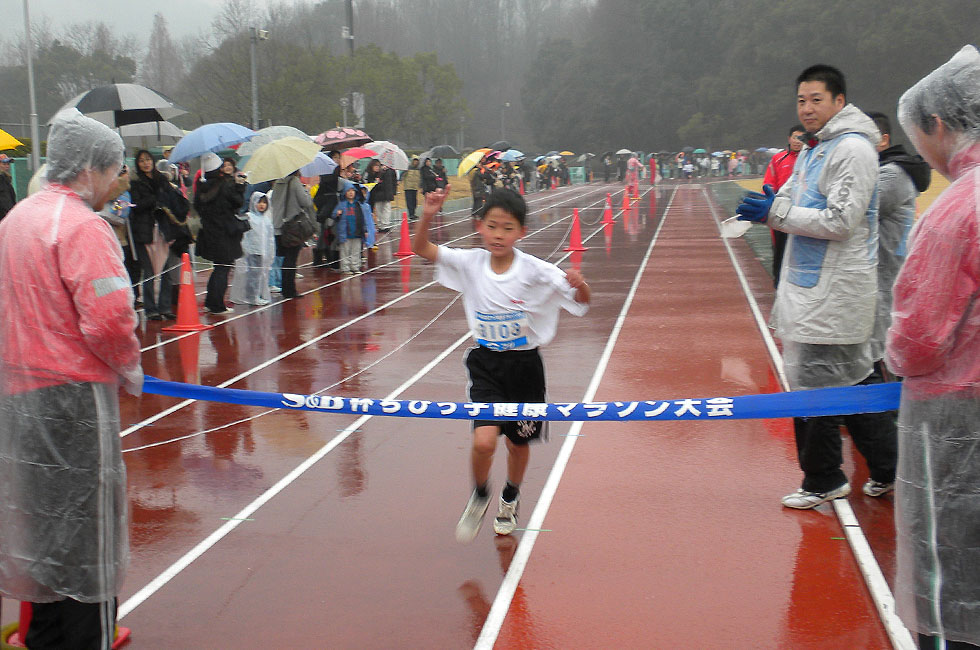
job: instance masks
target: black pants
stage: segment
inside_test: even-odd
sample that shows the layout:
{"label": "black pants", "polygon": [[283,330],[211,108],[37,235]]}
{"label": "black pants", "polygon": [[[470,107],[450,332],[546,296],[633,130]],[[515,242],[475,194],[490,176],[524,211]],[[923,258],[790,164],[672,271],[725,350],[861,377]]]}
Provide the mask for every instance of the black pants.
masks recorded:
{"label": "black pants", "polygon": [[26,646],[34,650],[107,650],[111,648],[114,636],[117,606],[116,600],[97,603],[83,603],[70,598],[52,603],[32,603],[32,619],[24,641]]}
{"label": "black pants", "polygon": [[[802,489],[812,492],[827,492],[843,485],[847,479],[841,468],[842,460],[842,444],[839,426],[844,423],[855,445],[866,460],[872,480],[891,484],[895,479],[897,456],[897,411],[839,416],[828,416],[804,418],[794,418],[794,428],[799,462],[804,474]],[[881,373],[877,370],[860,384],[873,384],[882,383]]]}
{"label": "black pants", "polygon": [[409,218],[414,220],[417,207],[417,190],[404,190],[407,211]]}
{"label": "black pants", "polygon": [[142,285],[142,300],[146,316],[170,312],[171,306],[171,282],[169,273],[165,273],[159,277],[159,288],[155,293],[154,285],[157,281],[154,277],[154,269],[146,245],[137,244],[137,258],[141,268],[143,280]]}
{"label": "black pants", "polygon": [[298,296],[295,283],[296,269],[299,254],[303,246],[287,247],[282,245],[281,236],[277,235],[275,238],[276,242],[276,255],[284,258],[283,259],[281,275],[282,277],[282,296],[286,298],[295,298]]}
{"label": "black pants", "polygon": [[207,284],[207,291],[204,304],[207,309],[217,313],[225,311],[227,308],[224,299],[228,284],[228,279],[230,271],[230,265],[215,263]]}
{"label": "black pants", "polygon": [[918,645],[921,650],[956,650],[974,650],[980,647],[971,643],[956,641],[948,641],[942,642],[935,637],[931,637],[923,634],[918,634]]}
{"label": "black pants", "polygon": [[774,287],[778,286],[780,275],[781,265],[785,249],[787,238],[787,234],[781,231],[775,230],[771,230],[773,246],[773,260],[772,265]]}
{"label": "black pants", "polygon": [[122,247],[124,255],[124,266],[130,278],[135,297],[139,299],[141,294],[140,290],[141,266],[140,262],[136,258],[130,246],[127,245]]}

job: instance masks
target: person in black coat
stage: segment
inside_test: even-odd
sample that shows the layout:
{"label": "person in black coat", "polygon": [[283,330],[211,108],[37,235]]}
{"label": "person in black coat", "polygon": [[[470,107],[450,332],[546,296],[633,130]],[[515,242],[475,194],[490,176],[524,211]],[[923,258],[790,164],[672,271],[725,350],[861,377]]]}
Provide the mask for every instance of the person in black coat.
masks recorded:
{"label": "person in black coat", "polygon": [[12,208],[17,201],[16,193],[12,184],[10,169],[12,159],[4,154],[0,154],[0,219],[2,219]]}
{"label": "person in black coat", "polygon": [[320,231],[316,246],[313,252],[313,261],[315,267],[325,265],[331,268],[337,268],[337,250],[331,250],[332,234],[330,228],[325,226],[325,222],[331,215],[338,202],[341,152],[332,149],[327,155],[338,165],[332,173],[320,176],[319,184],[314,201],[314,205],[317,211],[317,219]]}
{"label": "person in black coat", "polygon": [[197,254],[214,262],[214,267],[208,282],[205,309],[214,314],[231,311],[224,301],[231,266],[242,253],[241,240],[248,227],[247,215],[244,220],[237,215],[242,204],[245,185],[245,176],[236,173],[232,162],[222,161],[215,156],[205,156],[202,168],[205,172],[195,185],[194,205],[201,219],[201,230],[198,235]]}
{"label": "person in black coat", "polygon": [[423,195],[433,191],[438,188],[436,175],[432,167],[432,158],[426,158],[421,168],[421,191]]}
{"label": "person in black coat", "polygon": [[172,292],[169,274],[163,273],[159,278],[158,289],[156,275],[149,248],[157,237],[164,242],[170,242],[174,239],[171,220],[162,208],[164,197],[170,188],[169,181],[155,168],[156,162],[150,151],[141,150],[136,153],[136,168],[130,184],[131,199],[133,204],[130,215],[130,220],[136,255],[143,277],[141,292],[145,315],[150,320],[160,320],[176,318],[171,309]]}

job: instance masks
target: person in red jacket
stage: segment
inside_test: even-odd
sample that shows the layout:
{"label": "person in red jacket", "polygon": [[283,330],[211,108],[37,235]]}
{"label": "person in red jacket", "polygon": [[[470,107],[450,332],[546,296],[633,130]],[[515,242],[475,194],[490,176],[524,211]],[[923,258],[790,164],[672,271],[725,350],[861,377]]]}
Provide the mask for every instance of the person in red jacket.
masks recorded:
{"label": "person in red jacket", "polygon": [[[771,185],[776,193],[788,181],[792,174],[795,163],[799,153],[802,148],[805,130],[799,123],[790,128],[788,139],[788,148],[774,155],[767,166],[762,183]],[[774,286],[778,286],[780,270],[787,234],[772,228],[773,258],[773,272]]]}
{"label": "person in red jacket", "polygon": [[34,648],[109,648],[114,639],[116,604],[129,560],[125,467],[121,457],[118,387],[139,395],[143,382],[132,292],[122,250],[109,224],[96,213],[115,192],[123,158],[123,142],[112,129],[76,112],[56,119],[48,137],[46,187],[16,205],[0,225],[0,370],[0,595],[32,604],[32,622],[24,634],[25,645]]}

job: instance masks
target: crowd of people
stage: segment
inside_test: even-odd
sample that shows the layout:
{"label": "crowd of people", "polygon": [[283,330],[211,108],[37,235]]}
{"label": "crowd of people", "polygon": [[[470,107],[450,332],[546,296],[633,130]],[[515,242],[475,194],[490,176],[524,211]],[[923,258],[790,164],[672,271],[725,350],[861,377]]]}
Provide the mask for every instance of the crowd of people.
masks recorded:
{"label": "crowd of people", "polygon": [[[844,74],[829,65],[810,66],[795,81],[798,123],[789,130],[789,150],[772,158],[762,193],[750,193],[738,207],[738,217],[786,234],[771,322],[782,343],[786,374],[793,390],[873,384],[897,375],[904,383],[899,412],[793,419],[802,485],[781,499],[784,507],[807,510],[851,493],[842,465],[840,425],[846,425],[871,472],[861,491],[877,500],[895,490],[898,612],[924,649],[980,647],[980,547],[978,540],[980,413],[980,51],[968,45],[902,95],[898,104],[899,121],[922,159],[891,143],[892,127],[884,113],[865,113],[848,102]],[[232,158],[204,155],[199,174],[139,150],[132,172],[124,166],[123,142],[111,128],[79,114],[56,118],[49,139],[45,186],[9,209],[0,226],[0,500],[0,594],[32,604],[34,621],[25,637],[27,647],[110,647],[118,595],[128,561],[126,482],[119,441],[118,387],[138,396],[143,382],[132,285],[138,285],[148,320],[173,318],[168,268],[196,239],[198,254],[214,262],[204,306],[213,314],[225,313],[230,269],[238,264],[235,294],[248,304],[265,305],[273,288],[294,299],[298,251],[308,243],[290,224],[301,217],[315,223],[319,263],[357,274],[376,233],[391,228],[390,209],[399,183],[396,172],[373,160],[362,175],[350,164],[320,178],[314,192],[294,173],[264,185],[250,185]],[[486,248],[465,250],[436,245],[428,240],[428,226],[450,192],[442,161],[415,160],[401,179],[405,190],[423,194],[423,212],[413,239],[413,251],[436,264],[436,280],[463,293],[467,319],[478,347],[466,359],[472,401],[543,402],[544,376],[537,348],[552,339],[560,308],[583,316],[592,296],[579,271],[564,272],[513,247],[526,232],[526,203],[514,186],[526,185],[532,169],[484,158],[471,173],[477,227]],[[539,420],[517,422],[474,421],[471,467],[474,488],[457,527],[457,539],[472,540],[489,505],[488,471],[499,435],[507,437],[508,473],[493,526],[499,535],[516,529],[520,486],[528,461],[527,442],[541,435]],[[952,183],[916,222],[915,198],[927,185],[930,166]],[[499,312],[520,287],[533,287],[532,307]],[[624,160],[622,182],[636,183],[644,166],[637,155]],[[201,221],[195,234],[188,219],[193,211]]]}

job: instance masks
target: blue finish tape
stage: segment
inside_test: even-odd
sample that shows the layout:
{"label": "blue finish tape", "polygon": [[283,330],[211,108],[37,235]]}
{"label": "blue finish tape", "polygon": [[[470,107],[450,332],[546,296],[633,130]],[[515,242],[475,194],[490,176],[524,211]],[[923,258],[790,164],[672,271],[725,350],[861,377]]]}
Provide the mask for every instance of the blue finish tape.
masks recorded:
{"label": "blue finish tape", "polygon": [[881,412],[898,409],[901,383],[891,383],[732,397],[716,397],[614,402],[562,403],[502,403],[438,402],[423,400],[380,400],[367,398],[261,392],[204,386],[167,381],[146,376],[143,392],[179,398],[270,408],[395,417],[496,420],[611,421],[720,420],[823,416]]}

